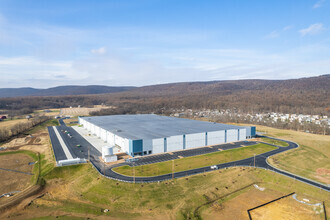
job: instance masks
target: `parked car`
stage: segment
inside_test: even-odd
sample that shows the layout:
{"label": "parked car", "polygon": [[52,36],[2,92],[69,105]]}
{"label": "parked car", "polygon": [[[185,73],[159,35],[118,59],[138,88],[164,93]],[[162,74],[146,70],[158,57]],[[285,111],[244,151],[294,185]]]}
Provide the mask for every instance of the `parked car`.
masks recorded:
{"label": "parked car", "polygon": [[218,169],[218,166],[214,165],[209,168],[213,169],[211,170]]}

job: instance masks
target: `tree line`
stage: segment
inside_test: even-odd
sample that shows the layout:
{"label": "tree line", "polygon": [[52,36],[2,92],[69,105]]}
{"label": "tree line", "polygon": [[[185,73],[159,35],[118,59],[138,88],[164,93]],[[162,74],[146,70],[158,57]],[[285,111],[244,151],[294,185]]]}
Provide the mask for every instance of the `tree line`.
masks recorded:
{"label": "tree line", "polygon": [[10,139],[13,136],[15,136],[23,133],[27,131],[35,126],[40,124],[50,119],[50,117],[46,116],[42,116],[38,117],[32,118],[25,122],[19,122],[9,127],[0,127],[0,142],[6,141]]}

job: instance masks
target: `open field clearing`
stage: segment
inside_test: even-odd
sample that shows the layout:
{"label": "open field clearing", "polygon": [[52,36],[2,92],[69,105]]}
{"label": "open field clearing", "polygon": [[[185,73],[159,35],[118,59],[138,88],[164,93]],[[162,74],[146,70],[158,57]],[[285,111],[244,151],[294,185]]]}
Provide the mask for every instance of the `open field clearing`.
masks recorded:
{"label": "open field clearing", "polygon": [[[36,171],[33,164],[28,164],[36,162],[36,155],[32,153],[22,151],[17,153],[15,152],[6,152],[0,153],[0,177],[1,175],[0,182],[0,195],[11,192],[16,191],[21,191],[33,184],[35,179],[35,175],[30,175],[37,172]],[[7,201],[5,196],[0,199],[0,204]]]}
{"label": "open field clearing", "polygon": [[[60,109],[46,109],[44,110],[38,110],[33,113],[35,114],[49,116],[54,116],[59,115],[60,111]],[[50,110],[50,112],[45,112],[45,110],[48,111],[46,110]]]}
{"label": "open field clearing", "polygon": [[[267,137],[268,136],[291,141],[295,142],[300,145],[297,149],[291,150],[271,157],[268,162],[274,166],[301,176],[317,181],[321,183],[330,184],[330,135],[324,135],[312,134],[308,133],[290,130],[278,129],[259,125],[255,125],[258,132],[265,132]],[[235,125],[248,126],[252,126],[249,124],[233,124]]]}
{"label": "open field clearing", "polygon": [[257,189],[253,186],[250,187],[242,191],[228,196],[215,201],[201,208],[199,212],[202,219],[248,219],[248,215],[247,210],[277,198],[284,195],[282,193],[274,190],[268,189],[261,191]]}
{"label": "open field clearing", "polygon": [[289,130],[284,130],[272,128],[261,126],[257,126],[257,130],[265,132],[270,136],[293,141],[299,144],[299,148],[274,156],[269,159],[269,162],[279,168],[323,183],[330,184],[330,136],[312,134],[301,132]]}
{"label": "open field clearing", "polygon": [[59,114],[61,115],[80,116],[87,116],[91,113],[90,112],[100,111],[102,109],[110,108],[112,107],[100,106],[95,106],[92,108],[81,107],[79,108],[63,108],[61,109]]}
{"label": "open field clearing", "polygon": [[325,219],[323,210],[323,206],[312,206],[305,204],[303,204],[295,200],[291,196],[274,202],[262,207],[256,209],[251,211],[251,215],[253,220],[274,219],[299,220],[321,220]]}
{"label": "open field clearing", "polygon": [[271,138],[261,138],[261,141],[264,142],[275,145],[283,147],[285,147],[289,146],[288,143],[282,141],[270,139]]}
{"label": "open field clearing", "polygon": [[9,129],[19,123],[24,123],[28,121],[28,119],[12,119],[14,120],[9,120],[1,121],[0,124],[0,129]]}
{"label": "open field clearing", "polygon": [[[178,172],[212,165],[224,163],[232,161],[239,160],[251,157],[255,154],[259,154],[270,151],[276,149],[275,147],[269,145],[263,144],[256,144],[256,145],[234,149],[223,151],[202,155],[190,157],[174,160],[174,172]],[[155,176],[160,175],[167,174],[172,172],[172,161],[163,162],[145,165],[135,167],[135,176]],[[123,166],[112,169],[116,172],[129,176],[134,176],[133,167],[127,166]]]}
{"label": "open field clearing", "polygon": [[[310,199],[315,198],[316,201],[323,201],[330,202],[328,194],[320,190],[313,187],[272,172],[260,169],[246,168],[234,168],[226,169],[175,180],[157,183],[143,184],[134,184],[119,182],[101,177],[89,164],[66,167],[58,167],[46,176],[47,183],[44,196],[33,201],[32,204],[23,210],[15,210],[17,211],[9,216],[16,219],[25,219],[50,216],[65,216],[69,218],[77,217],[105,219],[110,217],[120,219],[126,219],[130,218],[139,219],[196,219],[194,213],[197,208],[203,205],[211,200],[215,200],[229,194],[233,196],[223,200],[225,202],[243,193],[248,193],[243,198],[258,196],[261,203],[268,198],[272,199],[276,197],[290,193],[294,191],[298,194]],[[260,194],[249,187],[255,183],[267,189]],[[234,206],[231,212],[238,212],[237,216],[246,211],[246,207]],[[248,186],[249,191],[239,189]],[[109,209],[109,212],[103,212],[104,209]],[[202,208],[201,215],[202,217],[204,212]]]}

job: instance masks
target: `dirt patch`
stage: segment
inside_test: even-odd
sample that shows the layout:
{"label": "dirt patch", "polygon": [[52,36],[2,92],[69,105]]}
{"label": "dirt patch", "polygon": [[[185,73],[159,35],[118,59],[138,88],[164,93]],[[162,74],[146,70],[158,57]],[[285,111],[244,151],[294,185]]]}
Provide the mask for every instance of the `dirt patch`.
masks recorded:
{"label": "dirt patch", "polygon": [[295,200],[291,196],[286,198],[285,198],[251,211],[251,215],[253,220],[275,219],[298,220],[318,220],[323,219],[323,208],[318,206],[316,207],[303,204]]}
{"label": "dirt patch", "polygon": [[[0,170],[0,195],[10,192],[15,191],[21,191],[30,185],[31,185],[31,181],[32,175],[25,174],[7,170]],[[35,162],[32,158],[25,154],[12,154],[8,155],[0,155],[0,168],[8,169],[13,170],[19,171],[21,172],[32,173],[33,165],[29,165],[30,162]],[[0,204],[4,199],[5,198],[0,198]]]}
{"label": "dirt patch", "polygon": [[7,150],[27,150],[31,151],[38,152],[45,155],[45,159],[52,161],[52,154],[50,142],[49,137],[47,132],[43,131],[41,132],[36,134],[30,135],[20,138],[16,138],[2,146],[7,148]]}
{"label": "dirt patch", "polygon": [[319,168],[316,170],[316,174],[315,177],[321,181],[327,183],[325,184],[330,184],[330,169],[323,168]]}

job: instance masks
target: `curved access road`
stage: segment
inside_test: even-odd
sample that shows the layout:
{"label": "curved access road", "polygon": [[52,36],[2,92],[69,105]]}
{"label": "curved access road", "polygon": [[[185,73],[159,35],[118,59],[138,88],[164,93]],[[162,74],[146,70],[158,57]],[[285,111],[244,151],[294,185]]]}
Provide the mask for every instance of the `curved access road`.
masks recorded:
{"label": "curved access road", "polygon": [[[241,160],[220,164],[217,165],[219,169],[234,167],[244,166],[261,168],[273,171],[280,174],[287,176],[294,179],[325,190],[330,191],[329,185],[325,185],[305,178],[280,169],[274,167],[267,162],[268,157],[287,151],[293,149],[298,148],[298,144],[285,140],[273,138],[271,139],[278,140],[285,142],[290,145],[286,147],[280,147],[276,145],[277,149],[252,157]],[[94,166],[100,173],[106,177],[117,180],[126,182],[137,183],[155,182],[169,180],[173,178],[179,178],[202,173],[206,172],[215,171],[209,166],[195,169],[167,174],[163,175],[148,177],[137,177],[127,176],[117,173],[112,170],[115,166],[108,168],[103,168],[99,161],[92,158],[91,157],[91,161]],[[118,164],[116,167],[126,165],[124,164]],[[270,136],[266,138],[271,138]]]}

